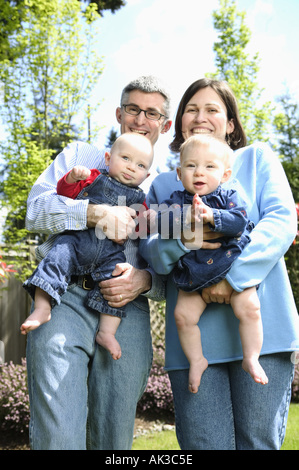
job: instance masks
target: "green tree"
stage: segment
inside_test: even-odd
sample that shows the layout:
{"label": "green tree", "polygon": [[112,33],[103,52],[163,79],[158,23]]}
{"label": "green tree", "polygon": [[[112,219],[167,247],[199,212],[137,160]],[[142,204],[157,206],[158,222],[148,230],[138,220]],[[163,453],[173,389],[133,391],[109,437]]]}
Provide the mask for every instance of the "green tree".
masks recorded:
{"label": "green tree", "polygon": [[106,145],[107,147],[111,147],[118,137],[118,131],[117,131],[113,128],[112,128],[109,133],[107,137],[107,141]]}
{"label": "green tree", "polygon": [[6,59],[0,62],[0,79],[5,85],[5,101],[1,111],[8,138],[0,145],[5,164],[5,179],[2,184],[5,204],[10,210],[4,235],[7,243],[14,244],[35,236],[28,234],[24,227],[27,197],[33,184],[42,171],[50,164],[54,151],[53,139],[64,136],[66,144],[73,134],[73,119],[87,102],[94,85],[102,71],[101,59],[94,49],[95,28],[99,17],[94,4],[90,4],[83,14],[79,0],[40,0],[36,3],[31,0],[23,0],[27,7],[24,25],[12,38],[12,43],[17,44],[21,54],[13,60]]}
{"label": "green tree", "polygon": [[276,132],[277,138],[276,150],[278,151],[291,186],[294,197],[297,202],[299,202],[299,106],[295,99],[288,90],[286,92],[277,98],[277,102],[281,109],[281,112],[277,113],[274,117],[273,125]]}
{"label": "green tree", "polygon": [[[105,10],[109,10],[113,13],[118,10],[122,7],[126,5],[126,2],[123,0],[87,0],[87,4],[93,3],[97,5],[98,12],[102,15]],[[85,3],[86,3],[86,0],[80,0]]]}
{"label": "green tree", "polygon": [[258,85],[259,58],[257,53],[251,58],[247,50],[251,37],[251,32],[245,22],[246,15],[244,11],[238,11],[235,0],[220,0],[220,7],[213,12],[214,26],[218,34],[218,40],[214,44],[216,72],[212,74],[208,74],[209,77],[227,81],[231,87],[237,98],[239,106],[242,123],[245,129],[249,142],[259,140],[266,141],[269,137],[271,118],[271,107],[269,102],[261,104],[262,91]]}
{"label": "green tree", "polygon": [[[39,2],[39,0],[32,0],[30,6],[26,0],[0,0],[0,61],[5,59],[12,60],[17,56],[21,54],[17,44],[12,45],[11,40],[12,36],[18,32],[23,27],[28,8],[34,9]],[[123,0],[80,0],[82,9],[86,6],[89,8],[89,4],[92,3],[96,5],[98,13],[102,15],[104,11],[110,10],[113,14],[127,3]]]}
{"label": "green tree", "polygon": [[19,55],[19,50],[16,44],[12,44],[10,40],[13,34],[14,34],[20,30],[22,26],[22,22],[25,16],[26,11],[26,7],[23,0],[0,0],[0,61],[5,60],[12,60]]}
{"label": "green tree", "polygon": [[[276,150],[279,154],[293,193],[294,198],[297,203],[297,212],[299,216],[299,125],[299,106],[296,100],[287,89],[286,92],[276,99],[281,111],[275,115],[273,124],[276,131],[277,139]],[[298,240],[290,247],[286,255],[286,261],[293,292],[298,310],[299,312],[299,244]]]}

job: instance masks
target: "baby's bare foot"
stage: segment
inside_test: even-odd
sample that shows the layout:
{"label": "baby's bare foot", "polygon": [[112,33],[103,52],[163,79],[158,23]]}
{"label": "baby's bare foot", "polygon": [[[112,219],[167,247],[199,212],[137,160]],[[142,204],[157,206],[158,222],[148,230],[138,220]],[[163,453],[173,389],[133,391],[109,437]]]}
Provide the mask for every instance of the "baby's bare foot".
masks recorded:
{"label": "baby's bare foot", "polygon": [[268,382],[268,378],[265,372],[259,362],[257,358],[250,359],[244,358],[242,364],[243,369],[250,374],[254,381],[263,385],[266,385]]}
{"label": "baby's bare foot", "polygon": [[121,355],[121,348],[118,342],[113,334],[105,333],[101,332],[103,331],[98,331],[96,338],[96,342],[103,347],[110,353],[114,360],[116,360],[120,359]]}
{"label": "baby's bare foot", "polygon": [[208,362],[205,357],[202,357],[199,361],[193,362],[190,364],[189,375],[189,391],[192,393],[197,393],[198,389],[200,385],[201,379],[203,372],[207,369],[208,365]]}
{"label": "baby's bare foot", "polygon": [[21,326],[20,328],[21,332],[21,334],[26,335],[28,332],[36,329],[43,324],[48,322],[51,318],[51,309],[46,309],[36,308],[33,312],[25,321]]}

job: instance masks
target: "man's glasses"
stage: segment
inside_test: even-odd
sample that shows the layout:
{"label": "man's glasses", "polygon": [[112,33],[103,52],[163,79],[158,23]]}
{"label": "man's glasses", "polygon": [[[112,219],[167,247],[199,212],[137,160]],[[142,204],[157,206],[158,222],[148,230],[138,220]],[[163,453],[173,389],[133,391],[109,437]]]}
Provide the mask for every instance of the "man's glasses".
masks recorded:
{"label": "man's glasses", "polygon": [[126,113],[130,115],[136,116],[140,114],[143,111],[147,119],[155,121],[159,121],[162,117],[168,117],[154,110],[145,110],[141,109],[136,105],[128,104],[126,105],[122,105],[125,110]]}

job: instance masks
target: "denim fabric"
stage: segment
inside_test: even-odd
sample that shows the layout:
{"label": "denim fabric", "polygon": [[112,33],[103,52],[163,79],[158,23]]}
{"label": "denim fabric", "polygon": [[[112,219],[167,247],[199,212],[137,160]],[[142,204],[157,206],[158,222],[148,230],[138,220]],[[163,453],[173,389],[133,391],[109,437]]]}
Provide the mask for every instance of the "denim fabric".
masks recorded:
{"label": "denim fabric", "polygon": [[140,297],[125,307],[127,314],[126,320],[121,322],[117,332],[116,337],[122,346],[122,358],[117,361],[112,360],[110,353],[96,343],[95,339],[98,329],[99,315],[86,307],[87,292],[72,283],[62,298],[61,304],[53,308],[51,321],[29,333],[27,347],[28,384],[31,414],[30,427],[30,441],[32,450],[129,450],[132,445],[137,402],[145,389],[151,365],[152,356],[149,309],[147,299]]}
{"label": "denim fabric", "polygon": [[225,278],[234,260],[239,256],[243,249],[250,240],[249,232],[245,231],[239,238],[231,238],[225,237],[215,240],[215,242],[221,242],[221,247],[212,251],[208,249],[193,250],[184,256],[179,260],[172,273],[174,281],[177,287],[185,291],[191,292],[204,289],[209,286],[216,284]]}
{"label": "denim fabric", "polygon": [[[235,190],[225,190],[220,186],[212,193],[201,197],[203,203],[207,205],[213,209],[215,226],[215,231],[220,232],[225,236],[214,241],[221,242],[221,247],[216,250],[203,249],[197,250],[192,250],[187,254],[180,258],[173,270],[173,279],[177,287],[185,291],[192,292],[209,286],[217,283],[224,279],[230,268],[233,262],[240,254],[244,248],[251,240],[249,235],[255,225],[248,220],[244,202],[240,198]],[[184,206],[191,205],[194,195],[185,190],[183,191],[175,191],[169,200],[163,201],[167,206],[171,206],[172,210],[168,211],[169,219],[167,226],[170,230],[170,237],[172,237],[172,229],[176,230],[175,225],[179,224],[180,227],[179,234],[184,225]],[[162,226],[161,221],[166,211],[163,211],[158,214],[158,229],[161,234]]]}
{"label": "denim fabric", "polygon": [[[35,286],[39,287],[51,296],[58,305],[61,297],[66,290],[72,275],[78,275],[91,274],[92,278],[96,281],[93,290],[88,293],[87,305],[99,312],[121,317],[125,316],[124,310],[110,307],[100,293],[98,282],[110,278],[116,264],[125,262],[124,245],[117,244],[107,238],[101,239],[97,237],[95,229],[89,229],[85,231],[70,231],[60,235],[55,241],[52,248],[46,257],[41,262],[30,278],[24,283],[24,287],[34,299]],[[131,188],[122,184],[108,176],[103,169],[102,172],[91,185],[83,189],[76,199],[87,199],[94,204],[124,205],[143,204],[146,195],[138,188]]]}
{"label": "denim fabric", "polygon": [[249,375],[243,370],[240,361],[210,365],[203,375],[198,394],[191,394],[188,390],[188,383],[189,369],[169,372],[173,392],[176,418],[176,430],[179,444],[182,450],[279,450],[284,440],[294,371],[294,366],[291,361],[290,353],[280,353],[260,357],[261,366],[268,372],[269,384],[264,386],[255,383]]}

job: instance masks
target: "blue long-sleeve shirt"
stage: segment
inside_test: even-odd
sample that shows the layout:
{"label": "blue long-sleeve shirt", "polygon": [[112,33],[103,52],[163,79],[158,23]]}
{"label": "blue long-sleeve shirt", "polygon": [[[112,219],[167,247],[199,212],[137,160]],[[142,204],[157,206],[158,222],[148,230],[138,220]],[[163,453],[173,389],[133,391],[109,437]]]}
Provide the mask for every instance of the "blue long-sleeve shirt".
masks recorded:
{"label": "blue long-sleeve shirt", "polygon": [[[297,231],[297,220],[294,202],[288,182],[280,162],[270,148],[264,144],[257,144],[234,151],[233,171],[232,178],[223,186],[235,189],[245,201],[249,218],[256,225],[250,235],[251,241],[235,261],[227,275],[226,279],[236,291],[240,292],[246,288],[259,285],[258,294],[260,299],[264,333],[262,354],[268,354],[299,349],[299,320],[284,261],[284,255],[295,238]],[[239,323],[229,305],[212,303],[208,305],[199,322],[202,335],[203,353],[210,363],[221,363],[242,359],[242,349],[238,329]],[[156,234],[146,240],[141,240],[140,247],[141,254],[157,272],[164,275],[170,273],[180,257],[189,252],[179,240],[163,240]],[[171,370],[189,368],[189,364],[181,348],[173,314],[177,296],[177,292],[170,276],[168,276],[166,318],[166,369]],[[160,174],[154,181],[147,198],[147,205],[159,204],[175,190],[183,190],[182,185],[174,172]]]}

